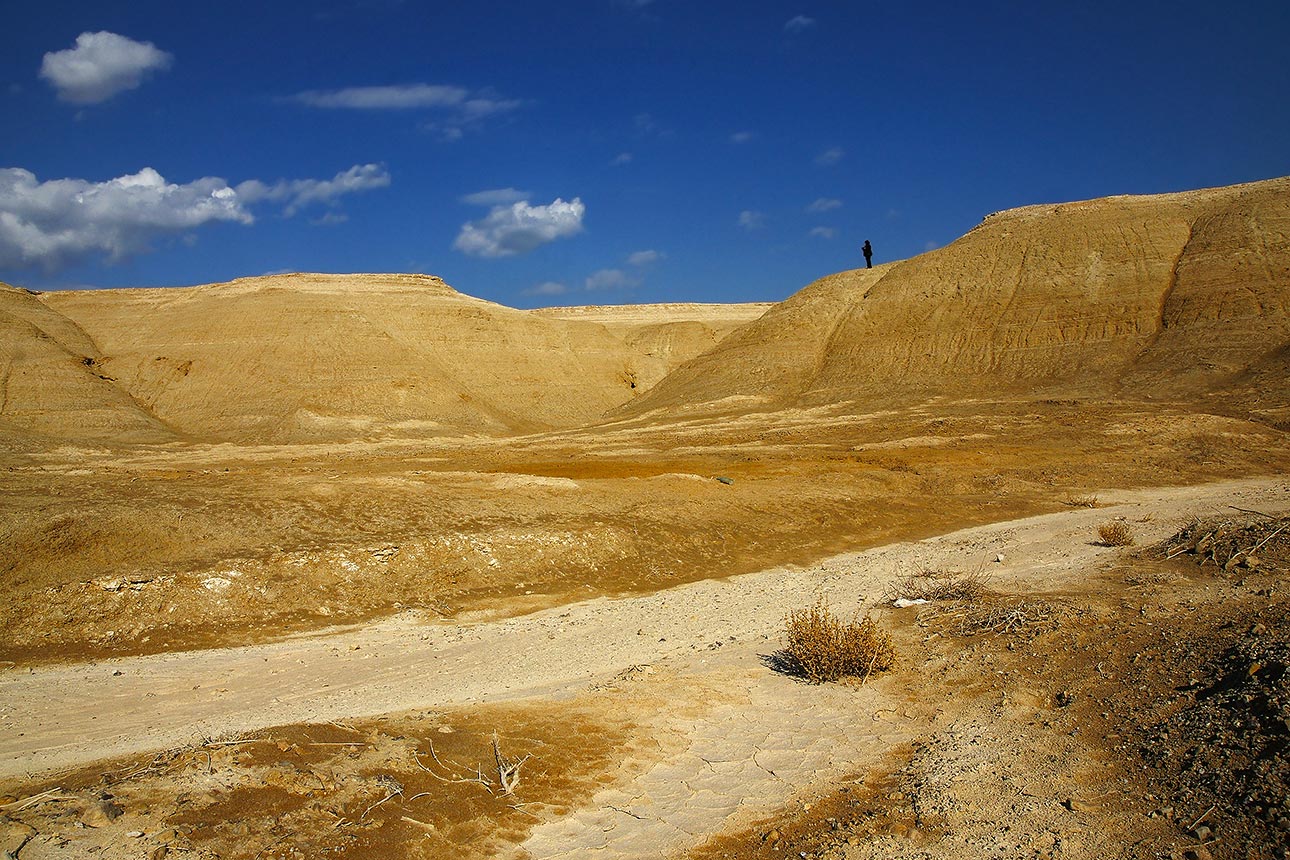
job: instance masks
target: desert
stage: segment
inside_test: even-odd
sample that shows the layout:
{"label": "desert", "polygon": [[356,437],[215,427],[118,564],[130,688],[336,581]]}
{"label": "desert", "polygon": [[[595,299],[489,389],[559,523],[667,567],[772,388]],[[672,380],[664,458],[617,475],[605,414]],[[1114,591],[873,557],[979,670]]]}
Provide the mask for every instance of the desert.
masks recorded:
{"label": "desert", "polygon": [[[592,305],[520,310],[469,296],[432,275],[285,273],[192,287],[39,291],[0,285],[0,620],[0,849],[13,857],[733,858],[1290,857],[1290,380],[1290,178],[1182,192],[1035,205],[993,213],[955,242],[912,258],[828,274],[779,302]],[[786,618],[812,604],[875,623],[892,637],[893,667],[830,683],[808,683],[785,653]]]}

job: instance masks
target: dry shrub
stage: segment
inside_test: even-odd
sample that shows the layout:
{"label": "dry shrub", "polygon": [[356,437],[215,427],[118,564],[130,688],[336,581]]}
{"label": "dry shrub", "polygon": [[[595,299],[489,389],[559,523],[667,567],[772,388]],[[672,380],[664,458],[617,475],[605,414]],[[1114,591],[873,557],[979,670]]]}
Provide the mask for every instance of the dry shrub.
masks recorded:
{"label": "dry shrub", "polygon": [[990,575],[983,570],[968,572],[925,570],[919,573],[909,575],[888,588],[886,596],[889,600],[904,598],[908,600],[946,601],[977,600],[991,593],[985,585]]}
{"label": "dry shrub", "polygon": [[870,618],[844,622],[832,613],[822,599],[811,607],[790,612],[786,620],[787,646],[783,653],[797,671],[812,683],[836,681],[844,677],[866,678],[872,673],[890,669],[895,663],[895,651],[891,636]]}
{"label": "dry shrub", "polygon": [[1000,604],[988,604],[967,607],[948,613],[958,620],[956,631],[960,636],[972,636],[982,634],[993,634],[1032,637],[1039,633],[1057,628],[1060,612],[1050,603],[1043,600],[1018,600]]}
{"label": "dry shrub", "polygon": [[1284,567],[1290,559],[1290,517],[1276,517],[1258,512],[1247,512],[1257,514],[1263,519],[1196,519],[1156,547],[1157,552],[1169,558],[1190,554],[1201,565],[1211,563],[1227,571],[1240,567],[1251,569]]}
{"label": "dry shrub", "polygon": [[1089,494],[1087,495],[1072,495],[1063,500],[1063,504],[1070,507],[1097,508],[1100,500],[1096,494]]}
{"label": "dry shrub", "polygon": [[1105,546],[1129,546],[1134,544],[1135,538],[1131,527],[1125,521],[1115,520],[1100,525],[1098,531],[1100,542]]}

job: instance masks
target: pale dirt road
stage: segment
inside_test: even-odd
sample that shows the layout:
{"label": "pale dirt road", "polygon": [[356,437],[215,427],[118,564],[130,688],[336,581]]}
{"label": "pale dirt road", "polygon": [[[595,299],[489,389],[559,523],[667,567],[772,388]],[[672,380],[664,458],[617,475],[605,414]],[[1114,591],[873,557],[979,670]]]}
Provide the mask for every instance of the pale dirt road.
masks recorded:
{"label": "pale dirt road", "polygon": [[1164,489],[1100,492],[1103,508],[1077,508],[834,557],[807,569],[779,569],[692,584],[645,596],[588,601],[522,617],[451,624],[401,617],[371,626],[256,646],[56,666],[9,669],[0,678],[0,777],[18,779],[257,728],[503,701],[556,702],[605,694],[638,724],[638,738],[604,788],[569,814],[547,817],[505,856],[538,858],[679,856],[714,833],[738,831],[811,794],[812,787],[885,766],[894,752],[945,719],[947,703],[908,697],[897,674],[862,687],[810,686],[767,669],[764,658],[778,647],[785,612],[823,596],[838,610],[874,604],[890,582],[925,569],[990,570],[992,588],[1022,595],[1078,589],[1121,559],[1124,551],[1095,544],[1097,524],[1122,516],[1145,545],[1168,536],[1192,516],[1232,515],[1231,505],[1277,515],[1290,511],[1290,479],[1277,477]]}
{"label": "pale dirt road", "polygon": [[[1117,551],[1094,545],[1096,524],[1120,516],[1151,521],[1134,525],[1143,543],[1166,535],[1188,516],[1225,511],[1230,504],[1274,513],[1290,508],[1290,479],[1264,478],[1190,487],[1101,492],[1102,508],[1073,510],[964,530],[929,539],[837,556],[808,569],[775,569],[722,580],[708,580],[645,596],[587,601],[516,618],[468,623],[429,623],[406,615],[372,626],[248,647],[139,657],[70,665],[9,668],[0,677],[0,778],[40,773],[112,757],[155,750],[197,739],[287,723],[324,721],[404,710],[570,694],[636,664],[672,664],[696,676],[737,665],[760,667],[760,657],[775,649],[784,614],[822,594],[837,608],[873,601],[893,578],[929,567],[990,568],[1002,588],[1042,591],[1096,569]],[[719,660],[697,660],[698,652],[717,640],[726,643]]]}

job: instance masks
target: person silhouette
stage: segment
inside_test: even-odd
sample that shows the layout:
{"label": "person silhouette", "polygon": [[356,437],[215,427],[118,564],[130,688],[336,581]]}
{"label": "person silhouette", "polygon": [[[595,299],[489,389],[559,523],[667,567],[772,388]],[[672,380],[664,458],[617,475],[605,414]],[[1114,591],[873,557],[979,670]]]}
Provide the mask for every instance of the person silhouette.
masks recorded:
{"label": "person silhouette", "polygon": [[866,239],[862,247],[862,251],[866,264],[866,268],[872,268],[872,248],[869,240]]}

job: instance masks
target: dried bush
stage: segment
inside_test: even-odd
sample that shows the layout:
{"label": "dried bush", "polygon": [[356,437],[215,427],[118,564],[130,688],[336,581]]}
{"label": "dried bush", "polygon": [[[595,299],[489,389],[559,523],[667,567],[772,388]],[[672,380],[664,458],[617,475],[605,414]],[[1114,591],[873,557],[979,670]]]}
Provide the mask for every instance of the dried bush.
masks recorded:
{"label": "dried bush", "polygon": [[1057,627],[1060,613],[1051,603],[1043,600],[1016,600],[1001,604],[988,604],[967,607],[947,613],[957,620],[956,632],[962,636],[972,636],[982,634],[993,634],[1030,637]]}
{"label": "dried bush", "polygon": [[908,575],[888,588],[885,596],[889,600],[904,598],[908,600],[944,601],[977,600],[990,593],[986,585],[989,575],[983,570],[968,572],[925,570],[919,573]]}
{"label": "dried bush", "polygon": [[787,645],[783,653],[797,673],[813,683],[836,681],[844,677],[867,678],[870,674],[890,669],[895,663],[895,651],[891,636],[869,618],[844,622],[830,611],[821,599],[811,607],[790,612],[786,620]]}
{"label": "dried bush", "polygon": [[1100,525],[1098,531],[1100,542],[1105,546],[1129,546],[1134,544],[1135,538],[1131,527],[1125,521],[1115,520]]}
{"label": "dried bush", "polygon": [[1167,558],[1190,554],[1201,565],[1211,563],[1227,571],[1240,567],[1250,569],[1283,567],[1290,558],[1290,517],[1277,517],[1259,512],[1242,512],[1256,514],[1263,519],[1196,519],[1156,547],[1157,552]]}
{"label": "dried bush", "polygon": [[1099,503],[1099,497],[1095,494],[1089,494],[1080,496],[1072,495],[1063,500],[1063,504],[1070,507],[1097,508]]}

